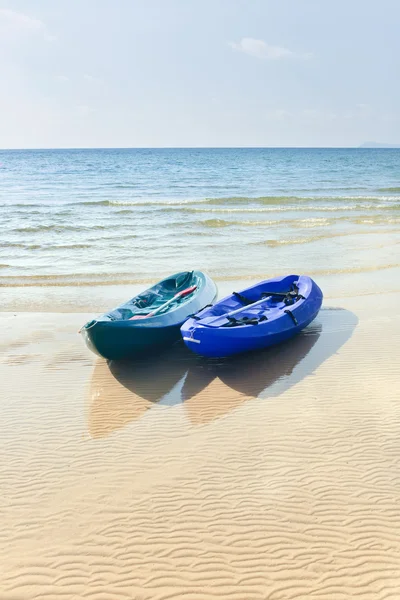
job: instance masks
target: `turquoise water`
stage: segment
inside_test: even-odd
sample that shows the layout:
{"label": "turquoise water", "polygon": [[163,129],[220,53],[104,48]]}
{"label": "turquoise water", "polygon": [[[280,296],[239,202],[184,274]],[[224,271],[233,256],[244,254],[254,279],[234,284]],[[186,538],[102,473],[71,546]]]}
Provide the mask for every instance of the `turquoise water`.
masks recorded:
{"label": "turquoise water", "polygon": [[286,272],[329,273],[383,269],[399,263],[400,219],[400,149],[106,149],[85,150],[0,151],[0,284],[4,286],[33,285],[93,285],[146,282],[185,268],[203,268],[217,279],[253,278]]}

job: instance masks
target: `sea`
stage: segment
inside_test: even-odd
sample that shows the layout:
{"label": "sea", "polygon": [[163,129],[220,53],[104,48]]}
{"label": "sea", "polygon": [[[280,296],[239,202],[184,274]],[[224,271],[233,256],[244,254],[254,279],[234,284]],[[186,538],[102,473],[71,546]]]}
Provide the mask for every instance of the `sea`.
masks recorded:
{"label": "sea", "polygon": [[197,268],[206,271],[217,280],[254,279],[285,273],[306,273],[312,276],[387,269],[400,264],[400,149],[300,149],[233,148],[229,149],[89,149],[0,151],[0,287],[39,286],[98,286],[121,284],[146,284],[178,271]]}

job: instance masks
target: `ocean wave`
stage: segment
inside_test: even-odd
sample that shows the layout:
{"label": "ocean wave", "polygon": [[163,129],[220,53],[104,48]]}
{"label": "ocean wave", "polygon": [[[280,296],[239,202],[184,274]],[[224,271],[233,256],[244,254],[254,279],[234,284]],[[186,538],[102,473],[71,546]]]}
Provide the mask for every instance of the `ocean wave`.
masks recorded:
{"label": "ocean wave", "polygon": [[118,273],[114,273],[110,275],[103,273],[94,273],[78,274],[77,273],[60,275],[56,274],[42,275],[30,275],[0,276],[0,286],[9,287],[66,287],[97,286],[122,285],[149,284],[154,283],[163,276],[151,278],[147,277],[134,277],[130,274]]}
{"label": "ocean wave", "polygon": [[[197,226],[209,228],[230,227],[277,227],[281,226],[306,227],[316,227],[328,225],[340,220],[349,220],[350,216],[341,216],[332,218],[324,217],[296,218],[294,219],[289,218],[265,219],[258,220],[230,219],[231,220],[217,218],[213,219],[197,220],[182,220],[178,221],[174,220],[166,222],[163,227],[170,229],[192,228]],[[185,231],[185,235],[191,235],[195,236],[200,235],[199,230],[193,231]],[[177,234],[182,235],[178,230]]]}
{"label": "ocean wave", "polygon": [[353,219],[352,218],[352,222],[356,224],[366,225],[373,224],[396,224],[400,223],[400,217],[396,218],[397,217],[389,217],[385,218],[380,216],[373,217],[364,215],[364,216]]}
{"label": "ocean wave", "polygon": [[90,206],[122,207],[145,207],[152,206],[150,207],[165,206],[177,206],[195,204],[199,202],[202,203],[202,200],[162,200],[149,197],[149,198],[145,200],[141,199],[135,200],[94,200],[69,203],[69,205]]}
{"label": "ocean wave", "polygon": [[[249,207],[241,207],[219,208],[209,207],[205,208],[199,207],[180,207],[180,212],[193,213],[214,213],[218,214],[237,213],[258,213],[303,212],[338,212],[364,210],[396,210],[400,209],[400,204],[389,205],[383,204],[375,205],[361,204],[329,206],[323,205],[293,206]],[[176,210],[171,207],[165,212]]]}
{"label": "ocean wave", "polygon": [[[196,198],[173,198],[169,199],[157,198],[111,199],[99,199],[77,200],[65,202],[56,202],[4,204],[1,208],[7,211],[26,214],[41,214],[40,209],[47,212],[49,207],[59,216],[67,216],[75,209],[81,207],[119,209],[116,213],[136,212],[142,209],[161,211],[176,210],[188,211],[193,210],[215,210],[219,208],[226,210],[241,210],[245,211],[266,209],[271,210],[353,210],[361,204],[371,208],[398,207],[399,195],[353,195],[335,196],[323,194],[310,196],[282,195],[260,196],[255,197],[243,196]],[[400,192],[400,188],[381,188],[381,191],[396,193]]]}
{"label": "ocean wave", "polygon": [[[110,235],[102,236],[100,240],[101,244],[109,242],[116,242],[116,243],[121,240],[129,240],[137,238],[139,236],[132,233],[128,233],[130,234],[124,234]],[[89,242],[99,242],[99,238],[97,237],[89,237],[85,239]],[[115,230],[115,228],[110,228],[110,232],[113,233]]]}
{"label": "ocean wave", "polygon": [[286,219],[278,223],[282,224],[289,225],[296,228],[308,228],[324,227],[332,224],[338,221],[345,220],[349,217],[345,217],[340,217],[333,218],[321,217],[314,217],[302,219]]}
{"label": "ocean wave", "polygon": [[319,235],[307,237],[300,238],[278,239],[270,239],[259,242],[254,242],[253,245],[265,245],[271,247],[278,247],[282,246],[291,245],[305,244],[323,240],[334,237],[339,237],[346,234],[340,234],[334,235]]}
{"label": "ocean wave", "polygon": [[73,205],[86,206],[110,206],[112,205],[112,201],[102,199],[104,200],[91,200],[83,201],[69,202],[68,204],[69,206]]}
{"label": "ocean wave", "polygon": [[[246,196],[214,197],[181,199],[173,198],[169,199],[153,198],[126,200],[108,199],[96,200],[92,200],[70,203],[75,205],[90,206],[109,206],[156,207],[177,207],[200,204],[203,205],[241,205],[248,204],[275,205],[304,203],[312,201],[317,202],[323,201],[327,202],[354,201],[372,201],[376,202],[389,201],[398,201],[398,196],[367,195],[337,196],[322,194],[323,195],[301,196],[292,195],[282,196]],[[395,187],[392,191],[396,191]]]}
{"label": "ocean wave", "polygon": [[8,242],[8,241],[6,242],[0,242],[0,248],[25,248],[26,244],[22,243]]}
{"label": "ocean wave", "polygon": [[[232,227],[275,227],[284,225],[285,226],[295,225],[301,227],[314,227],[328,224],[328,219],[324,218],[317,219],[317,218],[294,220],[289,219],[275,220],[228,220],[215,218],[217,219],[209,219],[197,222],[196,225],[198,225],[209,228]],[[179,223],[179,225],[188,225],[185,223]],[[172,225],[178,225],[176,222]]]}
{"label": "ocean wave", "polygon": [[91,248],[93,244],[83,243],[73,243],[69,244],[57,245],[46,246],[46,248],[53,250],[77,249],[82,249]]}
{"label": "ocean wave", "polygon": [[228,221],[221,219],[206,219],[208,220],[200,221],[198,224],[205,227],[214,228],[226,227],[231,226],[239,224],[238,223],[234,221]]}
{"label": "ocean wave", "polygon": [[400,187],[395,186],[393,187],[387,187],[379,188],[379,190],[377,191],[383,192],[396,193],[400,193]]}
{"label": "ocean wave", "polygon": [[333,233],[329,233],[321,234],[305,237],[294,238],[272,239],[251,243],[254,245],[266,245],[270,247],[277,247],[291,245],[305,244],[322,241],[323,240],[362,235],[366,236],[375,235],[383,235],[387,234],[400,233],[400,230],[386,229],[387,230],[371,231],[357,231]]}
{"label": "ocean wave", "polygon": [[19,227],[12,230],[19,233],[40,233],[48,231],[62,232],[66,231],[99,230],[103,230],[108,227],[105,225],[75,226],[71,225],[59,225],[54,224],[50,225],[45,225],[31,226]]}
{"label": "ocean wave", "polygon": [[7,241],[5,242],[1,242],[0,245],[1,248],[20,248],[32,250],[39,249],[43,248],[42,247],[42,245],[38,244],[30,244],[18,242],[11,242]]}
{"label": "ocean wave", "polygon": [[[390,264],[382,264],[354,267],[335,268],[323,269],[313,269],[307,270],[307,274],[312,277],[323,276],[358,273],[363,273],[394,269],[400,269],[400,263],[392,263]],[[210,275],[217,281],[261,281],[276,276],[276,273],[270,272],[256,272],[241,274],[243,273],[235,273],[230,275],[222,274],[215,275],[211,271]]]}
{"label": "ocean wave", "polygon": [[324,195],[301,196],[292,195],[284,196],[267,196],[251,197],[239,196],[215,198],[207,198],[201,203],[208,204],[219,205],[240,204],[238,205],[249,204],[274,205],[291,204],[311,202],[335,202],[337,203],[343,200],[350,201],[354,200],[361,201],[382,201],[383,199],[388,200],[398,200],[398,197],[394,197],[386,196],[386,197],[374,195],[334,196],[323,194]]}
{"label": "ocean wave", "polygon": [[83,249],[92,248],[94,245],[87,243],[82,243],[60,244],[56,245],[52,244],[34,244],[24,243],[8,242],[0,243],[0,247],[7,248],[19,248],[31,251],[32,250],[52,250],[50,251],[71,249],[73,250],[78,249]]}
{"label": "ocean wave", "polygon": [[[2,204],[0,208],[4,209],[8,211],[11,209],[20,208],[25,208],[29,207],[30,208],[34,207],[35,208],[48,208],[49,204],[44,203],[36,203],[38,202],[32,203],[22,203],[18,202],[20,203],[6,203]],[[55,205],[50,205],[50,206],[54,206]]]}

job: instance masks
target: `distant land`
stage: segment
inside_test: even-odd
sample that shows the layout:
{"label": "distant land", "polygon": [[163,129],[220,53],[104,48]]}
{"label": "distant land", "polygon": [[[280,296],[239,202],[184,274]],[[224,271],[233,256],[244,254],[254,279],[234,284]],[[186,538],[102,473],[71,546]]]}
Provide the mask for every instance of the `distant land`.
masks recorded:
{"label": "distant land", "polygon": [[369,142],[365,142],[358,147],[360,148],[400,148],[400,144],[391,144],[375,142],[367,141]]}

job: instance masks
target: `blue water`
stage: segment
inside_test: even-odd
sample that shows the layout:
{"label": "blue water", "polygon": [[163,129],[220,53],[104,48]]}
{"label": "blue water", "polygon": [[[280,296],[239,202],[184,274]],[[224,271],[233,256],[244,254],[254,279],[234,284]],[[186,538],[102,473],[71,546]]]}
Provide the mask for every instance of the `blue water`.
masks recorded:
{"label": "blue water", "polygon": [[85,150],[0,151],[0,284],[5,286],[28,285],[63,285],[146,282],[185,268],[203,268],[218,279],[265,276],[284,272],[322,273],[380,269],[399,262],[400,202],[400,149],[101,149]]}

